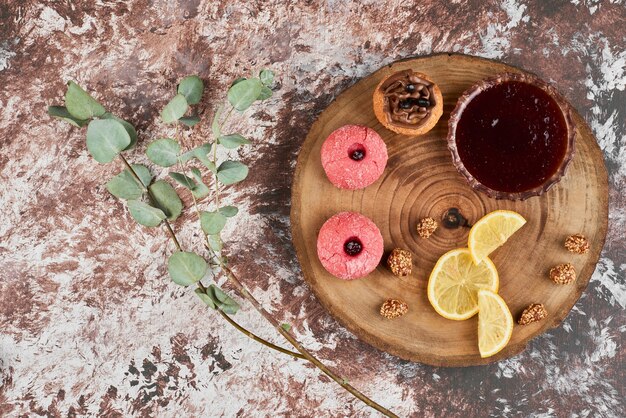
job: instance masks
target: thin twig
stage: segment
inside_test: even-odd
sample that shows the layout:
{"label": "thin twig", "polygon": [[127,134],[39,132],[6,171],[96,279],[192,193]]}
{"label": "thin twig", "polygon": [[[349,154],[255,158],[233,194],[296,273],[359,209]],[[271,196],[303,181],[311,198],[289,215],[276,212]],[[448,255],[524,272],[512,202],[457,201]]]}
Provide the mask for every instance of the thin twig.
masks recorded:
{"label": "thin twig", "polygon": [[222,317],[237,329],[247,336],[256,341],[266,346],[275,350],[291,356],[298,359],[306,359],[305,356],[299,353],[288,350],[273,344],[254,334],[247,330],[241,326],[236,322],[227,314],[218,308],[218,312],[222,315]]}
{"label": "thin twig", "polygon": [[320,361],[306,350],[302,346],[290,332],[283,328],[246,288],[230,269],[222,262],[221,258],[217,258],[221,267],[229,281],[233,284],[240,295],[250,302],[255,309],[295,348],[309,361],[338,384],[354,396],[369,406],[389,417],[398,418],[394,413],[372,400],[352,386],[344,379],[338,376],[330,370]]}
{"label": "thin twig", "polygon": [[[305,357],[299,353],[291,351],[276,345],[264,339],[249,331],[240,325],[227,314],[218,306],[217,309],[221,316],[234,327],[245,335],[254,340],[270,348],[283,353],[291,356],[298,359],[305,359]],[[207,293],[207,289],[201,282],[197,282],[198,286],[203,292]]]}

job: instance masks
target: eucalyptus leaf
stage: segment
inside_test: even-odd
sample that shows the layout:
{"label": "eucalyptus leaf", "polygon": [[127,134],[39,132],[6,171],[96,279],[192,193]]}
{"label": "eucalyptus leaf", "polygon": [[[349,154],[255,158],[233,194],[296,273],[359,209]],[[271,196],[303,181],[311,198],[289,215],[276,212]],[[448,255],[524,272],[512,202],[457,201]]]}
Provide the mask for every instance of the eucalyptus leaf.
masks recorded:
{"label": "eucalyptus leaf", "polygon": [[202,183],[198,183],[191,191],[192,195],[197,199],[202,199],[210,194],[210,190],[208,186],[206,184]]}
{"label": "eucalyptus leaf", "polygon": [[140,224],[149,227],[155,227],[159,225],[167,216],[159,209],[151,206],[139,200],[128,200],[128,206],[131,216]]}
{"label": "eucalyptus leaf", "polygon": [[181,155],[180,157],[181,163],[185,163],[194,158],[196,158],[202,162],[205,160],[209,160],[207,156],[211,150],[211,144],[208,143],[193,149]]}
{"label": "eucalyptus leaf", "polygon": [[87,124],[90,120],[82,120],[76,118],[70,114],[66,107],[62,106],[48,106],[48,114],[51,116],[65,121],[76,127],[82,127]]}
{"label": "eucalyptus leaf", "polygon": [[170,256],[168,262],[168,270],[170,277],[174,283],[183,286],[187,286],[197,282],[203,278],[207,270],[207,263],[202,257],[192,252],[187,252],[177,251]]}
{"label": "eucalyptus leaf", "polygon": [[188,104],[193,105],[199,103],[201,99],[204,88],[204,86],[202,81],[197,75],[188,76],[182,79],[178,86],[177,93],[181,94],[185,97]]}
{"label": "eucalyptus leaf", "polygon": [[269,87],[265,86],[263,86],[259,95],[257,98],[257,100],[261,100],[259,101],[265,100],[271,97],[273,93],[271,89]]}
{"label": "eucalyptus leaf", "polygon": [[149,170],[146,166],[137,164],[131,164],[131,166],[143,184],[147,187],[149,186],[153,178],[153,177]]}
{"label": "eucalyptus leaf", "polygon": [[210,171],[214,172],[216,171],[216,167],[214,163],[206,156],[202,156],[198,155],[197,157],[199,161],[201,161],[203,165],[205,165]]}
{"label": "eucalyptus leaf", "polygon": [[212,131],[213,134],[215,138],[219,138],[221,134],[219,122],[224,109],[224,105],[219,105],[217,109],[213,118],[211,127]]}
{"label": "eucalyptus leaf", "polygon": [[106,163],[110,162],[123,150],[131,143],[131,139],[127,131],[121,123],[112,119],[100,119],[93,120],[89,123],[87,131],[86,140],[88,150],[95,160],[101,163]]}
{"label": "eucalyptus leaf", "polygon": [[212,284],[206,291],[213,296],[212,301],[225,313],[233,315],[238,311],[240,307],[238,303],[217,286]]}
{"label": "eucalyptus leaf", "polygon": [[241,112],[245,111],[259,96],[260,93],[263,86],[260,80],[256,78],[243,80],[233,85],[228,91],[227,96],[230,103],[235,109]]}
{"label": "eucalyptus leaf", "polygon": [[233,134],[229,135],[226,135],[219,137],[219,143],[223,146],[228,149],[235,149],[242,145],[246,145],[250,144],[250,141],[246,139],[246,138],[239,134]]}
{"label": "eucalyptus leaf", "polygon": [[149,144],[146,151],[148,158],[154,163],[163,167],[169,167],[176,164],[178,156],[180,152],[180,145],[175,140],[168,138],[161,138],[163,139],[158,139]]}
{"label": "eucalyptus leaf", "polygon": [[178,94],[172,98],[164,108],[161,113],[161,117],[164,123],[171,123],[175,122],[179,119],[184,116],[188,108],[188,104],[186,99],[182,94]]}
{"label": "eucalyptus leaf", "polygon": [[236,216],[238,212],[238,208],[236,206],[232,206],[228,205],[230,206],[226,206],[219,208],[219,212],[226,217],[232,217]]}
{"label": "eucalyptus leaf", "polygon": [[186,152],[180,155],[178,158],[183,165],[192,159],[195,158],[195,150],[192,149],[192,150]]}
{"label": "eucalyptus leaf", "polygon": [[65,105],[69,113],[75,118],[79,120],[84,120],[102,116],[106,112],[105,108],[84,90],[79,85],[72,81],[69,81],[67,85],[68,87],[65,96]]}
{"label": "eucalyptus leaf", "polygon": [[211,295],[207,294],[203,289],[198,288],[193,292],[199,297],[201,301],[211,308],[213,309],[217,309],[217,306],[213,300]]}
{"label": "eucalyptus leaf", "polygon": [[248,167],[244,164],[238,161],[233,161],[227,160],[221,164],[217,170],[217,176],[220,182],[225,185],[230,185],[239,182],[243,180],[247,177],[248,173]]}
{"label": "eucalyptus leaf", "polygon": [[265,69],[260,72],[259,77],[260,81],[266,86],[268,86],[272,85],[275,76],[273,71]]}
{"label": "eucalyptus leaf", "polygon": [[175,172],[170,172],[169,175],[178,183],[184,187],[190,190],[195,199],[201,199],[207,196],[211,192],[207,185],[202,182],[201,176],[197,177],[198,182],[183,174]]}
{"label": "eucalyptus leaf", "polygon": [[217,172],[217,168],[215,164],[211,161],[207,159],[204,161],[201,162],[212,172],[215,173]]}
{"label": "eucalyptus leaf", "polygon": [[240,77],[236,79],[232,82],[230,87],[231,87],[241,82],[246,80],[246,78],[244,77]]}
{"label": "eucalyptus leaf", "polygon": [[226,223],[227,219],[224,215],[218,212],[212,212],[202,211],[200,214],[201,227],[205,234],[210,235],[218,234],[224,227]]}
{"label": "eucalyptus leaf", "polygon": [[197,199],[201,199],[209,195],[210,191],[209,187],[203,182],[202,176],[200,170],[195,167],[191,169],[192,174],[197,182],[195,187],[191,191],[193,196]]}
{"label": "eucalyptus leaf", "polygon": [[190,190],[193,190],[197,185],[195,181],[189,177],[181,173],[175,172],[170,172],[169,175],[171,177],[179,184],[184,187]]}
{"label": "eucalyptus leaf", "polygon": [[112,178],[106,183],[106,187],[109,192],[117,198],[129,200],[133,199],[137,199],[141,197],[143,193],[143,189],[127,168]]}
{"label": "eucalyptus leaf", "polygon": [[178,121],[189,127],[193,127],[194,126],[201,121],[199,117],[194,115],[194,116],[185,117],[181,117]]}
{"label": "eucalyptus leaf", "polygon": [[223,248],[223,242],[220,235],[219,234],[215,234],[213,235],[209,235],[208,238],[209,246],[214,252],[220,254]]}
{"label": "eucalyptus leaf", "polygon": [[199,169],[195,167],[194,166],[191,170],[192,174],[196,180],[196,181],[201,182],[203,182],[202,175]]}
{"label": "eucalyptus leaf", "polygon": [[136,143],[137,143],[138,137],[136,130],[133,125],[126,121],[116,116],[109,112],[107,112],[101,116],[102,119],[112,119],[116,120],[122,124],[131,138],[131,143],[123,150],[129,150],[135,147]]}
{"label": "eucalyptus leaf", "polygon": [[158,206],[166,215],[168,220],[175,221],[181,213],[183,206],[182,202],[173,187],[169,183],[164,180],[158,180],[149,187],[149,189],[157,207]]}

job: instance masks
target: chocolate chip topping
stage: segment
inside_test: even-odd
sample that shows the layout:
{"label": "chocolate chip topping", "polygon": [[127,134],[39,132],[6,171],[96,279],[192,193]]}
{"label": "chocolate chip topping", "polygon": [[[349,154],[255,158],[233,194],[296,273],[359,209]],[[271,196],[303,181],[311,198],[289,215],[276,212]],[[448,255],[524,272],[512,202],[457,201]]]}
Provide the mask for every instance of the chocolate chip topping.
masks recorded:
{"label": "chocolate chip topping", "polygon": [[392,75],[381,87],[384,93],[384,111],[389,122],[401,125],[409,125],[413,127],[419,126],[427,120],[432,108],[435,104],[434,100],[433,83],[416,76],[411,70],[407,70]]}

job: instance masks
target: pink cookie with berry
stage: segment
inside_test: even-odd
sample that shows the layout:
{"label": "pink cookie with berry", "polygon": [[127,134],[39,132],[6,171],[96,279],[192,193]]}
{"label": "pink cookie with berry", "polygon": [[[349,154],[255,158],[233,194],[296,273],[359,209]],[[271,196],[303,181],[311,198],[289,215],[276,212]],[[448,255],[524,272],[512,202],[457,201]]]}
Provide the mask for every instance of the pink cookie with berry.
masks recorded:
{"label": "pink cookie with berry", "polygon": [[388,157],[386,145],[378,133],[370,128],[358,125],[346,125],[332,132],[322,145],[321,152],[321,159],[323,167],[329,180],[336,186],[343,189],[362,189],[375,182],[382,174],[385,168]]}
{"label": "pink cookie with berry", "polygon": [[377,226],[368,218],[356,212],[341,212],[328,219],[321,228],[318,236],[317,245],[318,256],[324,268],[333,275],[344,280],[350,280],[360,278],[375,270],[380,261],[383,254],[383,238]]}

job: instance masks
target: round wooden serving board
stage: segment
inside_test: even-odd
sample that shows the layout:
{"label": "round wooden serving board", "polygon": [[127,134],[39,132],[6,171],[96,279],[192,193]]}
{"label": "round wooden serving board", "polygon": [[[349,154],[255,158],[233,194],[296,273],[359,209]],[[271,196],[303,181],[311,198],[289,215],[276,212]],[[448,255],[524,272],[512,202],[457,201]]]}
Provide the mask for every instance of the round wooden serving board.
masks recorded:
{"label": "round wooden serving board", "polygon": [[[530,339],[557,325],[563,320],[586,287],[597,263],[607,230],[608,196],[607,174],[602,154],[592,133],[580,115],[573,110],[577,131],[575,156],[564,178],[545,195],[518,202],[495,200],[472,190],[454,167],[446,143],[448,117],[461,93],[477,81],[502,72],[522,72],[516,68],[495,61],[455,54],[443,54],[396,62],[377,71],[346,90],[320,114],[307,136],[299,156],[292,191],[291,221],[294,245],[306,280],[323,305],[343,324],[363,340],[380,349],[405,359],[440,366],[467,366],[484,364],[510,357],[522,351]],[[421,218],[429,216],[440,220],[444,210],[457,206],[472,223],[492,210],[503,209],[517,211],[527,219],[527,224],[491,256],[500,274],[500,294],[507,303],[516,320],[523,309],[531,303],[543,303],[550,314],[546,320],[525,326],[515,325],[511,341],[505,349],[491,358],[481,359],[477,344],[477,316],[465,321],[446,320],[434,311],[427,298],[426,288],[429,275],[438,258],[448,250],[467,246],[468,228],[451,230],[440,227],[429,240],[417,236],[416,225]],[[343,210],[363,213],[377,224],[384,238],[386,254],[396,247],[408,249],[413,253],[413,273],[403,279],[393,276],[382,261],[374,272],[362,279],[346,281],[331,276],[321,265],[316,252],[317,234],[323,223],[333,215]],[[396,134],[384,128],[375,117],[372,107],[372,97],[375,86],[388,74],[409,68],[427,74],[441,89],[444,99],[444,114],[433,130],[422,137],[410,137]],[[375,129],[387,143],[389,158],[387,166],[380,180],[362,190],[353,191],[337,189],[326,178],[320,159],[321,145],[332,131],[346,124],[361,124]],[[548,277],[549,268],[564,262],[572,263],[578,273],[578,280],[572,285],[556,285]],[[388,320],[379,315],[379,307],[388,298],[398,298],[408,302],[409,312],[399,319]],[[568,253],[563,246],[564,239],[572,233],[582,233],[590,239],[591,249],[585,256]]]}

